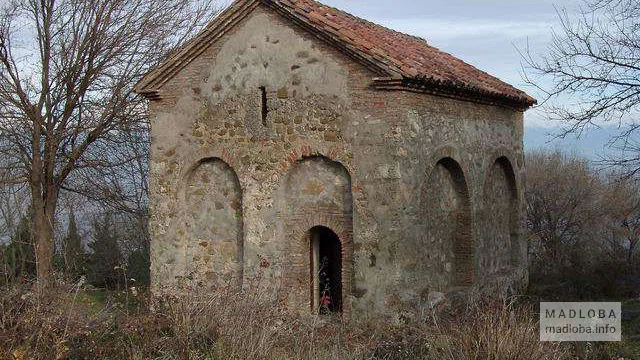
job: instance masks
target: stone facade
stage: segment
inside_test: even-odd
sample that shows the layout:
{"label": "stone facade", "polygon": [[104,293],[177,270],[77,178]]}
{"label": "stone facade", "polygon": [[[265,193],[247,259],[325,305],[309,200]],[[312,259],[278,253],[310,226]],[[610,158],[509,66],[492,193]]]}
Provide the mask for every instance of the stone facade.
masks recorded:
{"label": "stone facade", "polygon": [[269,8],[260,4],[162,85],[149,105],[152,122],[151,190],[152,285],[155,292],[175,292],[182,282],[204,287],[245,282],[260,273],[265,281],[279,282],[288,288],[287,306],[307,314],[314,306],[314,260],[311,230],[319,226],[331,230],[340,240],[340,301],[342,313],[353,317],[376,313],[395,317],[428,307],[429,293],[467,290],[504,291],[506,287],[517,288],[526,284],[526,247],[523,232],[523,111],[519,109],[410,91],[375,90],[370,81],[379,75]]}

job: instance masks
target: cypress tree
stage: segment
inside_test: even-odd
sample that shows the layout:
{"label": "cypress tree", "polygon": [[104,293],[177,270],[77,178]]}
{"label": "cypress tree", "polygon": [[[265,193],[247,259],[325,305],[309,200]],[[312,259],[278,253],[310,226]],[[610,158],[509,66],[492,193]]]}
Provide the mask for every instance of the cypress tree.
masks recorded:
{"label": "cypress tree", "polygon": [[110,288],[115,288],[120,282],[123,277],[123,273],[120,269],[122,257],[117,240],[118,236],[111,216],[107,215],[93,222],[93,238],[88,247],[93,251],[89,256],[89,260],[87,264],[87,274],[89,282],[95,286]]}
{"label": "cypress tree", "polygon": [[81,238],[78,232],[78,230],[74,211],[69,211],[69,221],[67,233],[63,241],[64,251],[65,266],[67,274],[75,278],[83,274],[84,272],[84,261],[85,254],[82,247]]}

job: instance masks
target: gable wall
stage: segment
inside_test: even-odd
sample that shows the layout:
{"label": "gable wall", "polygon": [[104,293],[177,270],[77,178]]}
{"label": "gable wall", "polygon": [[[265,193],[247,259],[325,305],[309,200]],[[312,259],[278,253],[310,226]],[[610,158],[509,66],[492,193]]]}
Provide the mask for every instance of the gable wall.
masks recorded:
{"label": "gable wall", "polygon": [[[152,124],[152,275],[156,291],[170,290],[182,281],[205,287],[212,283],[206,276],[215,270],[215,262],[207,263],[206,259],[240,258],[245,280],[259,273],[293,290],[288,301],[293,308],[308,309],[308,254],[303,253],[308,229],[316,225],[328,225],[346,242],[349,262],[344,267],[348,297],[344,311],[358,313],[375,309],[396,316],[426,305],[430,292],[451,290],[454,256],[450,239],[435,234],[452,232],[449,222],[436,224],[434,219],[445,219],[461,206],[445,175],[434,178],[432,172],[440,158],[451,157],[460,164],[468,187],[468,208],[472,242],[477,254],[472,265],[477,276],[487,278],[505,271],[505,254],[497,253],[495,242],[487,245],[485,239],[502,239],[504,230],[495,230],[484,210],[500,212],[504,219],[507,205],[489,209],[485,197],[500,194],[500,187],[484,185],[497,157],[508,156],[515,170],[518,186],[522,190],[522,114],[516,111],[409,92],[371,91],[369,86],[373,73],[267,9],[260,8],[161,88],[161,101],[151,102]],[[237,173],[242,198],[243,256],[236,256],[237,247],[211,249],[211,239],[196,239],[186,221],[190,213],[207,212],[206,206],[188,201],[188,194],[199,192],[187,181],[201,159],[220,159]],[[288,174],[309,155],[319,155],[344,167],[350,178],[352,205],[321,212],[323,204],[330,203],[337,192],[326,190],[347,179],[326,177],[335,170],[317,171],[318,176],[306,182],[287,183]],[[291,216],[299,206],[286,192],[305,194],[301,199],[320,197],[317,210]],[[266,120],[262,120],[261,86],[265,87],[269,112]],[[441,211],[434,214],[430,191],[440,196]],[[509,200],[495,199],[491,203],[505,203]],[[208,244],[198,251],[199,243]]]}

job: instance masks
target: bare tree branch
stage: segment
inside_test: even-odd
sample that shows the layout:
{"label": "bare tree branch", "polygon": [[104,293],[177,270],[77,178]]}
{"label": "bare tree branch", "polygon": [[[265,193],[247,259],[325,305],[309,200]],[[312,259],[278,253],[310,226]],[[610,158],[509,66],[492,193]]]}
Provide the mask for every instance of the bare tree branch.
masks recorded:
{"label": "bare tree branch", "polygon": [[564,9],[556,10],[562,26],[554,32],[552,42],[543,56],[532,55],[528,46],[522,53],[525,81],[542,91],[546,96],[541,102],[541,108],[548,119],[563,121],[566,125],[561,136],[572,134],[581,135],[583,131],[608,123],[619,125],[620,133],[610,144],[616,152],[604,159],[604,164],[625,166],[630,173],[636,173],[640,167],[640,147],[631,145],[626,139],[634,136],[640,122],[640,3],[634,0],[586,0],[578,14],[570,14]]}
{"label": "bare tree branch", "polygon": [[[33,227],[36,240],[39,276],[46,276],[51,266],[55,217],[60,190],[73,188],[84,175],[98,176],[95,180],[107,179],[114,169],[122,171],[130,166],[138,166],[143,157],[138,148],[130,152],[122,134],[128,129],[148,130],[145,103],[132,92],[133,85],[152,67],[162,60],[184,37],[189,37],[216,14],[215,3],[197,0],[14,0],[3,7],[0,13],[0,154],[13,166],[21,167],[19,174],[5,181],[15,182],[25,177],[32,193]],[[113,191],[137,193],[132,186],[106,181]],[[111,151],[106,145],[119,144],[121,150]]]}

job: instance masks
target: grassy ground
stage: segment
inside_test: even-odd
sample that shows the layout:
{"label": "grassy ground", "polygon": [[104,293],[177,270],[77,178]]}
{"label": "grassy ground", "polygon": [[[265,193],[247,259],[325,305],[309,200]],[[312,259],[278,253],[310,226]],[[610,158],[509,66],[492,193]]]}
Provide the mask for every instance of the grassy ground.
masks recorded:
{"label": "grassy ground", "polygon": [[640,359],[640,299],[635,300],[631,300],[623,302],[623,312],[631,313],[631,317],[627,319],[623,319],[623,337],[624,339],[621,352],[623,356],[633,359]]}
{"label": "grassy ground", "polygon": [[633,336],[640,337],[640,298],[635,300],[629,300],[622,303],[623,311],[627,312],[632,313],[630,318],[623,322],[623,329],[624,333]]}

